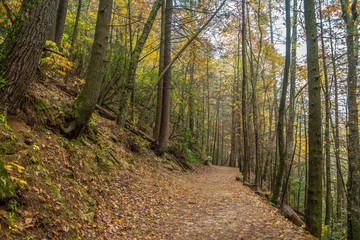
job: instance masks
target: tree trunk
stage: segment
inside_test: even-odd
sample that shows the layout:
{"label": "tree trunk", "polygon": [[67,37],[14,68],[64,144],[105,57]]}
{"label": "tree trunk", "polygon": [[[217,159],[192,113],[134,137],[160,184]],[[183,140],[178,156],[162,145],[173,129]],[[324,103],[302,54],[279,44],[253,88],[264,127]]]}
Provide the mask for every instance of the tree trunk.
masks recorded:
{"label": "tree trunk", "polygon": [[[153,132],[153,137],[158,140],[159,135],[161,119],[162,105],[162,97],[163,85],[163,81],[160,81],[158,85],[157,98],[157,104],[156,113],[155,126]],[[159,67],[159,75],[160,75],[164,68],[164,42],[165,22],[165,0],[162,0],[161,7],[162,5],[161,18],[161,35],[160,46]]]}
{"label": "tree trunk", "polygon": [[337,70],[335,56],[336,53],[333,44],[332,26],[331,25],[330,17],[329,15],[328,19],[330,35],[330,40],[331,56],[333,68],[335,99],[334,106],[335,104],[335,132],[333,132],[335,144],[335,158],[337,169],[337,179],[336,184],[337,194],[336,217],[338,221],[341,221],[341,211],[344,204],[344,190],[342,181],[341,177],[342,175],[341,171],[340,156],[339,123],[339,99],[338,94],[339,90],[338,89]]}
{"label": "tree trunk", "polygon": [[58,45],[56,46],[60,46],[64,31],[65,27],[65,23],[67,12],[68,4],[68,0],[60,0],[57,12],[56,24],[55,31],[55,43]]}
{"label": "tree trunk", "polygon": [[133,83],[135,80],[135,76],[140,57],[155,20],[158,10],[160,9],[162,0],[157,0],[153,5],[152,9],[142,31],[141,35],[137,41],[134,50],[131,54],[131,59],[126,74],[125,83],[123,87],[122,86],[122,91],[119,108],[119,116],[117,122],[120,127],[123,128],[126,120],[127,114],[128,105],[130,100],[131,92],[133,88]]}
{"label": "tree trunk", "polygon": [[305,0],[304,8],[305,14],[305,24],[307,48],[308,85],[309,99],[309,125],[308,129],[309,133],[309,171],[308,188],[307,201],[305,210],[306,216],[306,227],[316,238],[321,238],[322,222],[322,176],[323,172],[322,151],[322,141],[321,130],[322,126],[321,105],[320,90],[321,92],[321,80],[319,70],[318,42],[315,13],[315,5],[314,0]]}
{"label": "tree trunk", "polygon": [[325,154],[326,176],[326,195],[325,202],[326,206],[325,215],[325,225],[329,225],[331,217],[332,211],[332,205],[331,182],[331,177],[330,154],[330,97],[328,77],[326,61],[325,50],[324,37],[323,22],[322,18],[321,1],[320,4],[319,10],[320,14],[320,21],[321,37],[322,59],[324,75],[325,85],[325,93],[324,91],[325,99],[325,135],[324,144]]}
{"label": "tree trunk", "polygon": [[71,39],[71,44],[70,53],[73,54],[75,42],[77,37],[78,29],[78,28],[80,17],[82,5],[82,0],[78,0],[78,3],[76,16],[73,32]]}
{"label": "tree trunk", "polygon": [[278,121],[277,128],[277,140],[279,151],[279,169],[276,178],[275,182],[274,191],[271,200],[273,203],[277,204],[280,192],[282,182],[286,163],[287,161],[287,156],[285,144],[284,133],[285,108],[288,83],[289,70],[290,64],[290,51],[291,39],[290,32],[291,28],[290,17],[290,0],[285,0],[286,10],[286,54],[285,59],[284,74],[282,92],[280,101]]}
{"label": "tree trunk", "polygon": [[70,134],[70,138],[77,138],[81,133],[91,117],[96,105],[99,95],[104,71],[106,54],[111,17],[113,0],[100,0],[99,5],[94,39],[94,43],[93,43],[86,81],[81,93],[77,98],[74,105],[74,113],[75,117],[73,121],[71,121],[66,129],[63,129],[65,133]]}
{"label": "tree trunk", "polygon": [[249,181],[249,164],[250,166],[249,160],[250,162],[249,153],[248,138],[247,119],[246,94],[247,81],[247,77],[246,50],[246,25],[245,18],[246,20],[245,0],[242,0],[242,78],[243,76],[242,83],[242,114],[243,136],[243,155],[244,153],[243,160],[243,170],[242,168],[243,179],[244,183]]}
{"label": "tree trunk", "polygon": [[[170,97],[171,89],[171,68],[168,68],[163,77],[163,89],[162,106],[161,121],[159,135],[159,142],[158,146],[156,150],[159,155],[163,155],[165,153],[167,146],[169,137],[170,113],[170,105],[171,105],[170,101],[171,95]],[[173,0],[166,0],[165,19],[164,45],[164,67],[171,63],[171,44],[172,26],[171,28],[172,22],[172,16]]]}
{"label": "tree trunk", "polygon": [[[292,28],[291,55],[290,78],[290,92],[289,96],[288,115],[287,127],[286,136],[286,149],[287,159],[291,159],[293,152],[294,133],[295,115],[295,100],[296,70],[297,58],[296,60],[297,44],[297,23],[298,25],[297,14],[298,11],[297,6],[297,0],[294,0],[293,5],[293,18],[292,22],[293,24]],[[288,194],[286,189],[284,198]],[[286,167],[289,167],[288,163]]]}
{"label": "tree trunk", "polygon": [[348,135],[348,159],[349,165],[348,172],[349,172],[348,183],[348,239],[360,239],[360,178],[359,139],[358,113],[357,102],[357,70],[356,72],[357,60],[355,55],[354,28],[354,23],[358,17],[356,8],[357,0],[353,0],[350,7],[348,1],[341,0],[342,16],[346,25],[346,35],[347,57],[348,64],[347,87],[347,101],[349,114],[348,119],[349,134]]}
{"label": "tree trunk", "polygon": [[51,27],[51,23],[54,17],[58,0],[23,0],[20,10],[14,22],[13,26],[7,35],[6,39],[0,47],[0,109],[2,109],[4,114],[9,113],[13,113],[22,103],[29,87],[33,81],[33,76],[38,65],[42,50]]}

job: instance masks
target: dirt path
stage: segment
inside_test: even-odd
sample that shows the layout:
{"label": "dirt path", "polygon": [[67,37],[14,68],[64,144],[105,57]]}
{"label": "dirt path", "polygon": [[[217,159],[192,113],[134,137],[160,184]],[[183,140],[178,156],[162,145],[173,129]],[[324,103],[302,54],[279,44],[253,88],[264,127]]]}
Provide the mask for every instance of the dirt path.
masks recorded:
{"label": "dirt path", "polygon": [[313,239],[305,231],[293,224],[278,213],[276,208],[272,207],[268,202],[262,199],[251,190],[235,179],[238,174],[238,168],[211,166],[212,167],[198,166],[198,173],[185,173],[167,171],[161,168],[150,168],[143,172],[127,176],[114,176],[109,187],[101,189],[108,189],[108,193],[104,192],[104,198],[107,202],[100,204],[96,213],[96,230],[89,229],[85,233],[86,239],[105,239],[158,240],[162,239],[197,240],[208,240],[217,239],[221,240],[256,239]]}
{"label": "dirt path", "polygon": [[211,167],[203,168],[200,174],[190,174],[181,191],[175,205],[169,209],[162,228],[170,239],[312,239],[309,235],[300,228],[294,225],[277,212],[277,210],[239,182],[235,181],[235,176],[238,175],[238,169],[226,167],[212,166]]}

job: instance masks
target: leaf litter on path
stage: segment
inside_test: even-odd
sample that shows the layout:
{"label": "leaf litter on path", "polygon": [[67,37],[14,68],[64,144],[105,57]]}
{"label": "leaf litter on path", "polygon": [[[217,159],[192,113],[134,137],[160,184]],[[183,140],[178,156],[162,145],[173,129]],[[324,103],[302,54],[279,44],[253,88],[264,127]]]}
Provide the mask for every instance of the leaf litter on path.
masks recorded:
{"label": "leaf litter on path", "polygon": [[117,226],[110,226],[104,233],[105,239],[222,239],[313,239],[311,235],[301,228],[297,227],[283,216],[272,206],[253,192],[250,188],[235,180],[235,176],[238,175],[238,169],[234,168],[215,166],[209,167],[200,167],[197,173],[188,173],[184,174],[171,172],[167,173],[156,173],[148,178],[139,178],[137,182],[132,185],[131,192],[124,193],[122,220],[118,220]]}

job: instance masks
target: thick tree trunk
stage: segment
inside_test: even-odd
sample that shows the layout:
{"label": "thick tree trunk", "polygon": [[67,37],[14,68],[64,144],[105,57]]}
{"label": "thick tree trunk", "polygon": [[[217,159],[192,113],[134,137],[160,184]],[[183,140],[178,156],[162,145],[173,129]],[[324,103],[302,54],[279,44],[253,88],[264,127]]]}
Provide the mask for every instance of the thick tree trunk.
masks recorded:
{"label": "thick tree trunk", "polygon": [[322,176],[323,172],[322,151],[322,140],[321,131],[322,127],[321,104],[321,99],[320,95],[321,87],[321,81],[319,69],[318,42],[315,13],[315,5],[314,0],[305,0],[304,8],[305,14],[305,24],[307,48],[308,85],[309,99],[309,168],[308,191],[305,211],[306,215],[306,228],[316,237],[321,238],[322,222]]}
{"label": "thick tree trunk", "polygon": [[43,48],[53,20],[58,2],[58,0],[23,0],[21,8],[13,25],[4,42],[0,47],[0,108],[6,113],[13,113],[20,105],[24,99],[27,90],[33,81],[33,76],[38,65],[41,54]]}
{"label": "thick tree trunk", "polygon": [[348,181],[348,239],[360,239],[360,178],[359,139],[358,113],[357,98],[357,71],[356,73],[357,60],[355,55],[354,28],[354,23],[358,17],[356,8],[357,0],[352,1],[350,7],[348,1],[341,0],[342,11],[342,15],[346,25],[346,39],[347,53],[348,67],[347,84],[348,92],[347,90],[348,118],[348,125],[349,129],[348,140],[348,156],[349,166],[348,170],[349,174]]}
{"label": "thick tree trunk", "polygon": [[113,0],[100,0],[96,25],[94,40],[90,59],[86,81],[81,93],[75,101],[74,108],[75,119],[69,123],[69,126],[63,132],[70,134],[70,138],[76,138],[79,136],[91,117],[96,105],[99,95],[104,71],[106,54],[110,24],[112,12],[112,6]]}
{"label": "thick tree trunk", "polygon": [[[168,144],[170,123],[170,108],[171,102],[170,104],[171,95],[170,97],[171,89],[171,68],[168,68],[165,73],[163,77],[163,87],[162,106],[161,121],[159,135],[159,142],[158,146],[156,150],[159,155],[163,155],[165,152]],[[166,0],[165,19],[164,45],[164,66],[170,65],[171,60],[171,45],[172,25],[171,27],[172,22],[173,0]]]}

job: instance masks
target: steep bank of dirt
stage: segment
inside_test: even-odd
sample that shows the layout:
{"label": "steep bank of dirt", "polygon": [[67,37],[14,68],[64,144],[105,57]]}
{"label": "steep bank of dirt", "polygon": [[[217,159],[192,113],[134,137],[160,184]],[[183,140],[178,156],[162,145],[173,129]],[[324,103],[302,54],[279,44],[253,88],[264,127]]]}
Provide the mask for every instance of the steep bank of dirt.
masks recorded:
{"label": "steep bank of dirt", "polygon": [[4,131],[0,132],[1,155],[15,184],[18,197],[5,206],[0,206],[0,239],[96,239],[111,231],[126,232],[137,235],[139,227],[146,218],[159,216],[161,209],[156,206],[160,204],[167,205],[166,196],[175,187],[177,180],[167,176],[175,174],[165,169],[180,169],[171,161],[172,156],[168,155],[164,158],[157,157],[149,148],[149,143],[141,138],[126,131],[120,131],[115,122],[102,118],[97,112],[90,122],[90,126],[82,137],[77,140],[70,141],[59,134],[59,125],[71,107],[72,97],[50,85],[46,87],[41,84],[35,84],[32,89],[32,93],[27,105],[15,116],[9,117]]}

